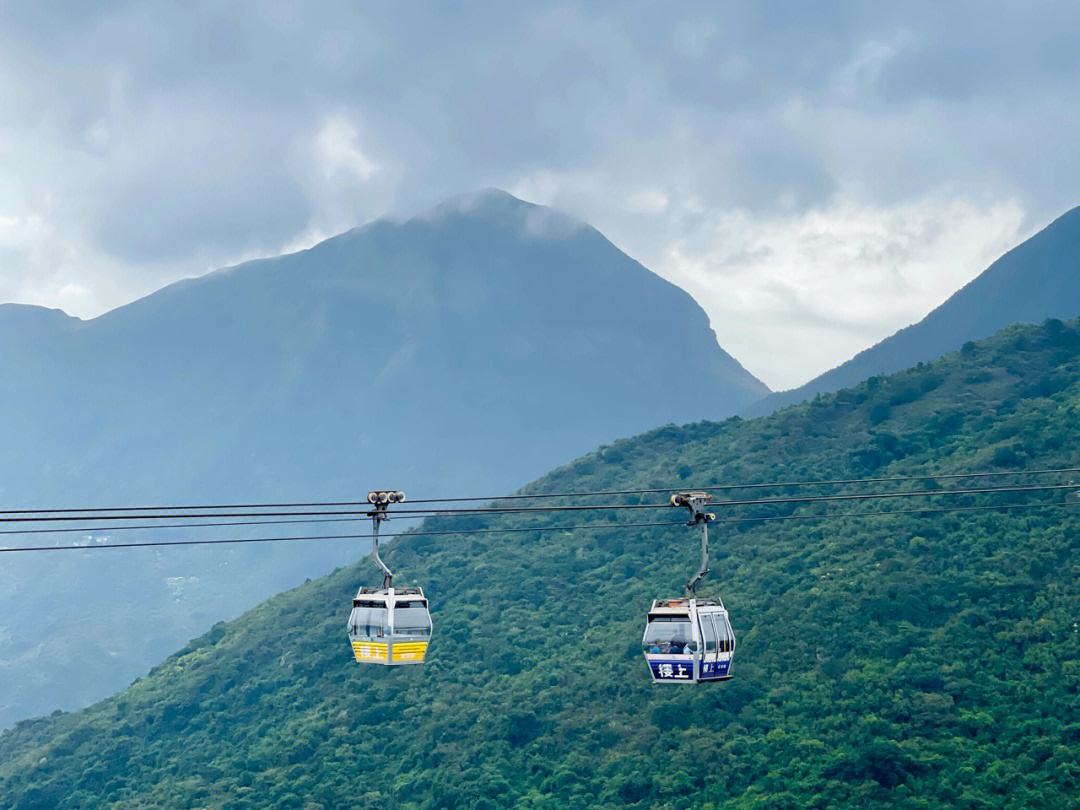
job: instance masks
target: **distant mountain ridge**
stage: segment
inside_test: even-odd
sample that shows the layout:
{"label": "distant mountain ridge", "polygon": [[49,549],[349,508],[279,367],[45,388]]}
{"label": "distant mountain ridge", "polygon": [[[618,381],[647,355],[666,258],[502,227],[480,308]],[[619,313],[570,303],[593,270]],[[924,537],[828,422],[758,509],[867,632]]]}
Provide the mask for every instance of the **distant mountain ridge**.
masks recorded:
{"label": "distant mountain ridge", "polygon": [[808,399],[819,393],[830,392],[854,385],[871,376],[891,373],[935,358],[961,347],[966,341],[981,339],[1010,324],[1020,322],[1038,323],[1047,318],[1069,319],[1080,315],[1080,210],[1080,206],[1067,212],[1044,229],[1002,256],[987,269],[919,322],[903,329],[837,367],[798,388],[776,392],[743,409],[742,415],[750,417],[768,414],[779,408]]}
{"label": "distant mountain ridge", "polygon": [[[689,295],[626,256],[594,229],[572,218],[495,190],[454,198],[425,215],[402,222],[378,220],[294,254],[248,263],[175,284],[92,320],[81,321],[54,310],[14,305],[0,306],[0,504],[8,508],[304,500],[357,501],[371,487],[397,487],[414,496],[502,493],[595,446],[661,424],[723,418],[768,392],[719,346],[705,313]],[[127,683],[154,660],[211,623],[363,552],[356,541],[273,548],[26,556],[0,569],[0,671],[11,688],[0,691],[0,727],[29,714],[81,705]],[[71,594],[78,594],[79,637],[68,634]],[[355,524],[322,526],[321,535],[366,531]],[[106,530],[61,538],[96,543]],[[2,543],[15,546],[28,538],[5,537]]]}

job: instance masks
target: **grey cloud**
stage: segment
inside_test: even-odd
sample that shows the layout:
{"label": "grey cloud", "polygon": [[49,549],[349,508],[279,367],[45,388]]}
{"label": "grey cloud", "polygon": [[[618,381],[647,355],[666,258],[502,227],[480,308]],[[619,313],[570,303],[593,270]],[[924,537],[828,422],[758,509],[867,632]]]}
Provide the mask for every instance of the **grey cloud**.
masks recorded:
{"label": "grey cloud", "polygon": [[985,95],[1007,98],[1018,93],[1041,92],[1054,82],[1075,80],[1078,66],[1077,43],[1080,32],[1080,6],[1068,1],[1022,4],[945,3],[924,5],[921,25],[908,27],[910,43],[882,70],[874,89],[884,101],[896,103],[926,98],[954,101]]}
{"label": "grey cloud", "polygon": [[105,251],[138,263],[182,259],[192,246],[227,251],[280,243],[282,235],[295,233],[307,226],[312,208],[294,171],[296,160],[289,146],[264,137],[266,127],[276,125],[256,117],[245,120],[235,116],[225,120],[191,111],[191,115],[163,120],[132,132],[122,149],[139,152],[137,159],[118,158],[111,164],[112,176],[97,191],[99,204],[88,220],[98,243]]}
{"label": "grey cloud", "polygon": [[[662,273],[671,247],[681,245],[707,265],[710,240],[699,231],[722,212],[738,211],[765,220],[829,207],[841,199],[880,209],[943,193],[984,204],[1007,199],[1023,205],[1029,229],[1076,203],[1080,177],[1078,89],[1080,10],[1072,4],[697,2],[662,7],[646,2],[354,4],[349,2],[36,4],[4,5],[0,18],[0,217],[41,215],[72,249],[66,267],[82,266],[79,284],[143,292],[147,285],[302,241],[307,234],[335,232],[384,214],[407,215],[464,190],[494,185],[531,192],[538,201],[564,206]],[[327,126],[356,134],[354,165],[371,171],[327,170],[317,140]],[[4,290],[20,288],[21,264],[0,268]]]}

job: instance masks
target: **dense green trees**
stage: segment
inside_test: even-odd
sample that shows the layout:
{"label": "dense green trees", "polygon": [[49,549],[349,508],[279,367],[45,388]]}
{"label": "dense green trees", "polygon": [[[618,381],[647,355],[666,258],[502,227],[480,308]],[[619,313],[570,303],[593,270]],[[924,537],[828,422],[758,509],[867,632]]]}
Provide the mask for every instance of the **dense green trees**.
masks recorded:
{"label": "dense green trees", "polygon": [[[702,590],[723,592],[740,639],[733,682],[695,688],[651,687],[639,647],[644,612],[652,596],[677,593],[695,564],[694,538],[685,528],[608,528],[612,514],[573,518],[596,528],[578,531],[407,538],[388,554],[402,578],[421,582],[431,599],[436,627],[427,667],[392,671],[355,665],[348,655],[343,623],[356,582],[376,579],[366,562],[284,594],[193,642],[124,692],[87,710],[23,723],[0,738],[0,807],[453,808],[752,808],[1080,806],[1080,504],[1075,494],[1017,495],[1010,502],[1073,502],[1077,507],[1021,508],[998,512],[940,513],[935,507],[988,504],[987,495],[913,502],[719,508],[720,520],[924,508],[890,516],[717,524],[712,576]],[[756,420],[671,426],[603,448],[535,482],[531,491],[559,491],[756,482],[1077,466],[1080,443],[1080,327],[1050,321],[1041,327],[1015,327],[938,361]],[[507,515],[474,522],[509,529],[559,523],[563,518]],[[463,525],[444,517],[435,529]],[[955,481],[918,484],[949,489]]]}

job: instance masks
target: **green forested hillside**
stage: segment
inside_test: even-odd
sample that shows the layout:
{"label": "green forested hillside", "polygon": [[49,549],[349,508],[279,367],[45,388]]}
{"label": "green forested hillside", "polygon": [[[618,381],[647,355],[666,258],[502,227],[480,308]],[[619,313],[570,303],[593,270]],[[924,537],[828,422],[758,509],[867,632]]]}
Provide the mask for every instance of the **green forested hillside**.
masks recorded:
{"label": "green forested hillside", "polygon": [[[0,738],[0,808],[531,808],[1080,807],[1080,508],[1044,509],[718,525],[712,576],[702,590],[723,593],[740,639],[733,682],[694,688],[651,686],[639,646],[644,613],[653,595],[676,594],[696,563],[693,532],[666,528],[407,538],[387,555],[402,580],[418,579],[431,598],[436,627],[427,667],[388,671],[352,663],[343,628],[356,584],[376,580],[368,561],[295,589],[194,641],[122,693],[85,711],[24,722]],[[915,474],[1075,465],[1080,459],[1080,324],[1051,321],[1040,327],[1014,327],[935,362],[756,420],[668,427],[603,448],[532,485],[553,491]],[[468,518],[469,526],[533,526],[538,517]],[[80,633],[77,593],[71,599],[71,634]],[[721,518],[767,513],[716,509]],[[861,507],[836,503],[827,510],[848,513]],[[987,496],[970,496],[959,504],[989,503]],[[1026,498],[1067,501],[1060,493]]]}

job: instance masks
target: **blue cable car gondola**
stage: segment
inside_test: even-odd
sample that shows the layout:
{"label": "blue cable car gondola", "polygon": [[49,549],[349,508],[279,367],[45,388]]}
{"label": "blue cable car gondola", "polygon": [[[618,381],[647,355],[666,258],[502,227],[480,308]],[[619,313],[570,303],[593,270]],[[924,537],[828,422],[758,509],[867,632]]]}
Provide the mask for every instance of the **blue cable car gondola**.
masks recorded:
{"label": "blue cable car gondola", "polygon": [[735,636],[726,610],[721,599],[697,597],[696,586],[708,572],[708,523],[715,517],[702,509],[712,496],[695,491],[672,496],[672,506],[684,506],[690,509],[693,517],[690,525],[700,525],[702,534],[702,562],[699,570],[687,585],[683,598],[653,600],[648,616],[641,646],[654,683],[696,683],[729,680],[732,676],[732,666],[735,647]]}
{"label": "blue cable car gondola", "polygon": [[720,599],[698,598],[654,599],[649,612],[643,640],[643,649],[654,683],[702,682],[727,680],[732,677],[731,666],[735,648],[735,638],[725,609]]}

